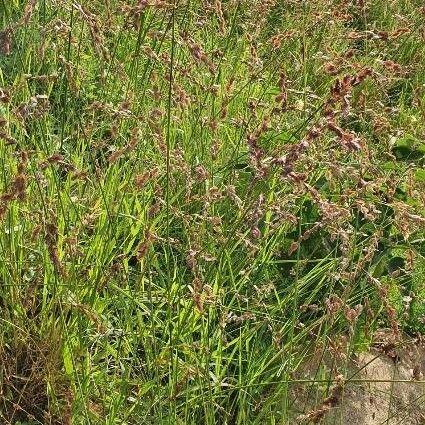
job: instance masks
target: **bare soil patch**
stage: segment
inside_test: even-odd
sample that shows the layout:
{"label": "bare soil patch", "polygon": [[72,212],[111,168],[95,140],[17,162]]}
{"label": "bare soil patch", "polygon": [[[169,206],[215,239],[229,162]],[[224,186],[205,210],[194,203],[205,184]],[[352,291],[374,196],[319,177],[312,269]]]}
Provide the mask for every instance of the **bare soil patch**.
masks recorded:
{"label": "bare soil patch", "polygon": [[[319,379],[318,372],[322,377],[325,373],[334,378],[341,372],[346,380],[340,392],[335,383],[329,383],[317,384],[309,387],[300,385],[294,390],[295,398],[294,405],[299,413],[293,417],[294,423],[313,423],[363,425],[425,425],[425,345],[417,342],[405,343],[398,348],[394,348],[389,351],[378,348],[373,348],[368,352],[359,354],[356,358],[343,365],[338,365],[327,358],[321,357],[322,367],[318,356],[313,362],[314,366],[305,367],[301,373],[303,378]],[[333,394],[337,394],[338,400],[332,400]]]}

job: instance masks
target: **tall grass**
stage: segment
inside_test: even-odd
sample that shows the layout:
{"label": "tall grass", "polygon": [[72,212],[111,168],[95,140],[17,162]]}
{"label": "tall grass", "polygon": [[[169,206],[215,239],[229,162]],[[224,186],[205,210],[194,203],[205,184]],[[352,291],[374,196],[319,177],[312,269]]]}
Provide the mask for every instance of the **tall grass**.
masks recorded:
{"label": "tall grass", "polygon": [[[289,424],[308,419],[309,405],[299,406],[296,389],[301,385],[319,404],[350,377],[347,364],[354,354],[373,345],[377,329],[390,329],[384,347],[424,333],[424,100],[425,73],[423,9],[418,1],[219,1],[160,0],[134,1],[0,0],[0,185],[1,419],[2,423],[61,424]],[[334,358],[335,368],[318,367],[312,379],[300,379],[296,372],[314,356]]]}

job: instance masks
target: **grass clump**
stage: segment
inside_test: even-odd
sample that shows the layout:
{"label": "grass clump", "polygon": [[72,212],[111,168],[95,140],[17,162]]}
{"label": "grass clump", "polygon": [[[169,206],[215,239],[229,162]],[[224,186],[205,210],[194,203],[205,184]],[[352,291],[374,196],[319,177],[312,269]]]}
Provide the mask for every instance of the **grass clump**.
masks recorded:
{"label": "grass clump", "polygon": [[[298,368],[318,353],[347,361],[359,350],[374,344],[376,330],[390,328],[387,344],[400,344],[406,333],[413,339],[424,333],[424,130],[423,119],[424,85],[423,8],[415,1],[250,1],[246,0],[212,1],[29,1],[0,2],[0,245],[1,359],[0,416],[5,423],[20,423],[130,424],[134,423],[211,424],[291,423],[294,419],[294,385]],[[339,403],[339,394],[349,378],[341,364],[327,373],[328,395],[319,405],[318,421]],[[306,407],[300,417],[313,420]]]}

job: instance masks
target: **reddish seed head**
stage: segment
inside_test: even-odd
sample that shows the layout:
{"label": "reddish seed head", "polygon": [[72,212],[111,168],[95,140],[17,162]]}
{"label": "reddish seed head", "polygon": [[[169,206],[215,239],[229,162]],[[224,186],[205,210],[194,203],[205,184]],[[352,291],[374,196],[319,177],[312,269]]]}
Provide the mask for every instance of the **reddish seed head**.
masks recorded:
{"label": "reddish seed head", "polygon": [[327,74],[332,75],[337,75],[338,73],[339,72],[337,67],[331,62],[324,64],[324,69]]}
{"label": "reddish seed head", "polygon": [[8,29],[5,30],[0,32],[0,54],[5,55],[10,55],[11,53],[11,42],[12,44],[11,31]]}
{"label": "reddish seed head", "polygon": [[251,230],[251,234],[254,239],[259,239],[261,236],[261,232],[258,227],[253,227]]}

